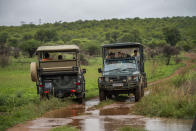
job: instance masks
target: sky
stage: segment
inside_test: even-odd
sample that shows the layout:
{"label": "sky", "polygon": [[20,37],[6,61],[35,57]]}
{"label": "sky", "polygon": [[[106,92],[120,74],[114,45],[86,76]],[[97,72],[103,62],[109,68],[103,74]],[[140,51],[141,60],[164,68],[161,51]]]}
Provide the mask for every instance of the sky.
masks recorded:
{"label": "sky", "polygon": [[23,20],[27,25],[31,22],[35,24],[44,23],[52,23],[60,21],[65,22],[70,22],[78,20],[91,20],[95,19],[97,20],[117,18],[133,18],[138,17],[142,18],[157,17],[161,17],[184,16],[196,16],[196,0],[0,0],[0,25],[8,25],[6,26],[15,25],[21,25]]}

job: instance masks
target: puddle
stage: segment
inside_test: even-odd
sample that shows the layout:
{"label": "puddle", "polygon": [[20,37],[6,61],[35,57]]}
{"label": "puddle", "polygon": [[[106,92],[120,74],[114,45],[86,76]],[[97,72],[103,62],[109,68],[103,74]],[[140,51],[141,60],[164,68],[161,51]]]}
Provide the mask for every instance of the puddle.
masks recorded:
{"label": "puddle", "polygon": [[124,103],[122,102],[117,103],[106,106],[103,108],[99,110],[96,109],[88,111],[88,109],[99,103],[99,101],[95,99],[90,101],[87,101],[85,107],[86,105],[85,111],[86,115],[82,115],[74,117],[72,117],[73,122],[68,125],[72,125],[78,128],[83,131],[107,131],[116,130],[123,126],[140,127],[145,129],[149,131],[190,131],[192,126],[192,120],[179,120],[171,119],[147,118],[143,116],[133,115],[129,114],[131,106],[133,106],[134,100],[129,98],[129,100],[125,100]]}
{"label": "puddle", "polygon": [[62,108],[51,111],[44,114],[43,117],[50,118],[64,118],[71,117],[75,116],[80,115],[85,112],[85,106],[83,105],[73,105],[70,107]]}
{"label": "puddle", "polygon": [[[100,109],[95,109],[94,106],[99,104],[99,100],[97,99],[92,99],[88,101],[86,101],[84,105],[73,105],[69,108],[63,108],[49,112],[44,115],[44,117],[51,118],[55,119],[62,118],[68,119],[70,123],[68,124],[78,128],[83,131],[107,131],[116,130],[123,126],[140,127],[145,129],[149,131],[190,131],[192,126],[192,120],[181,120],[169,119],[151,118],[147,118],[143,116],[134,115],[130,115],[130,109],[134,104],[134,98],[131,97],[126,99],[123,96],[123,102],[122,99],[118,102],[114,104],[108,105]],[[53,126],[64,124],[60,122],[58,122],[54,125],[55,121],[53,121]]]}

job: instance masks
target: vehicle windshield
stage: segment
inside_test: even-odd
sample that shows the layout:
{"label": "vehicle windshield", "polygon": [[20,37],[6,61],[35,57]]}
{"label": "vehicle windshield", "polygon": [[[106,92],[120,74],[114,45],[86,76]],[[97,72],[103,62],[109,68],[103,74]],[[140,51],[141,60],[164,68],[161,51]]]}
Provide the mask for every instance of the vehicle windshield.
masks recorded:
{"label": "vehicle windshield", "polygon": [[137,63],[135,59],[115,59],[111,60],[105,60],[104,63],[103,75],[129,75],[133,74],[133,72],[138,71]]}

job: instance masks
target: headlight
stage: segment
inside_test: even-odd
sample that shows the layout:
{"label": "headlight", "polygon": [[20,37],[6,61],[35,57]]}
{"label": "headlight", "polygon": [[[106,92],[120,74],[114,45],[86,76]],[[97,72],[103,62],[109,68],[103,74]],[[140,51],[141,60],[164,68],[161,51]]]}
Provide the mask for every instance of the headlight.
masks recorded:
{"label": "headlight", "polygon": [[98,80],[99,84],[100,83],[104,81],[104,77],[99,77]]}
{"label": "headlight", "polygon": [[132,80],[136,80],[137,78],[137,76],[135,74],[133,77],[132,75]]}
{"label": "headlight", "polygon": [[108,82],[109,80],[109,78],[107,77],[105,77],[105,81]]}
{"label": "headlight", "polygon": [[128,81],[132,80],[132,78],[133,77],[129,76],[127,77]]}

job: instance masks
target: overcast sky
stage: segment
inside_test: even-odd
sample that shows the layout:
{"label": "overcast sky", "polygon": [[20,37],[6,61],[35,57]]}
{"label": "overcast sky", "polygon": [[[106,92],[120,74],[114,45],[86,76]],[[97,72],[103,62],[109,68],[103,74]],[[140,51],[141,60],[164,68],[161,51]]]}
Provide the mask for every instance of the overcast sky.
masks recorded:
{"label": "overcast sky", "polygon": [[79,20],[79,19],[84,20],[90,20],[95,19],[100,20],[100,19],[123,18],[130,18],[139,17],[144,18],[149,17],[184,16],[196,16],[196,0],[0,0],[0,25],[20,25],[23,20],[27,23],[33,22],[34,24],[38,24],[40,18],[42,23],[53,23],[56,21],[65,21],[67,22]]}

